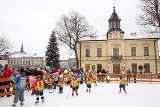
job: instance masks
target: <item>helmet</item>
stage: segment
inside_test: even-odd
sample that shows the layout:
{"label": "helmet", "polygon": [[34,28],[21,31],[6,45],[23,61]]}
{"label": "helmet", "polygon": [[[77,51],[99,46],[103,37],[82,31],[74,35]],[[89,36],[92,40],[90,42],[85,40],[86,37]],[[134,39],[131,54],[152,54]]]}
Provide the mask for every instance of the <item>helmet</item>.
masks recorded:
{"label": "helmet", "polygon": [[63,78],[63,75],[58,76],[61,78]]}

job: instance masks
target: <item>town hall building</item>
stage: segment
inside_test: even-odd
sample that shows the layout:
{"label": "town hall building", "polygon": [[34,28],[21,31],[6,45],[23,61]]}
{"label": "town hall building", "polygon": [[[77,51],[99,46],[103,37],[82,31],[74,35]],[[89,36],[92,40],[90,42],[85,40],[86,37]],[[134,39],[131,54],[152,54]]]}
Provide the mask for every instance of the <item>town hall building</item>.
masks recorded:
{"label": "town hall building", "polygon": [[143,70],[140,70],[144,73],[157,73],[160,71],[157,62],[159,58],[158,47],[158,40],[157,38],[143,37],[135,36],[129,37],[125,37],[124,35],[124,31],[120,28],[120,24],[121,20],[113,7],[113,12],[111,16],[108,21],[109,23],[109,29],[105,36],[99,36],[92,38],[83,38],[85,39],[79,41],[77,51],[78,51],[79,67],[84,69],[82,70],[92,70],[101,71],[103,68],[111,73],[116,74],[122,74],[126,73],[126,69],[135,70],[140,73],[139,66],[143,66]]}

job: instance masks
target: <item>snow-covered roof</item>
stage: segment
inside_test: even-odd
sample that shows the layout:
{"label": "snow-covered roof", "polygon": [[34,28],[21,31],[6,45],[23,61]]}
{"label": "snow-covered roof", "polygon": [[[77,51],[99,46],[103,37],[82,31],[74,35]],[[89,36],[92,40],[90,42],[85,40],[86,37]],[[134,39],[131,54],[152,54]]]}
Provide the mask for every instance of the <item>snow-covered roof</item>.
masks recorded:
{"label": "snow-covered roof", "polygon": [[10,58],[15,58],[28,57],[45,57],[42,55],[33,55],[29,53],[25,52],[15,52],[11,54]]}
{"label": "snow-covered roof", "polygon": [[[140,33],[133,36],[131,35],[124,35],[124,39],[147,39],[156,38],[160,38],[160,33],[147,33],[149,34],[142,33],[144,34]],[[92,37],[85,37],[80,39],[80,41],[90,41],[103,40],[107,40],[106,36],[96,36]]]}
{"label": "snow-covered roof", "polygon": [[26,57],[30,57],[31,55],[31,54],[24,52],[15,52],[13,53],[12,53],[10,57],[13,58]]}
{"label": "snow-covered roof", "polygon": [[34,55],[36,56],[32,56],[35,57],[44,57],[44,55]]}
{"label": "snow-covered roof", "polygon": [[60,60],[68,60],[68,58],[75,58],[75,56],[67,55],[60,55]]}

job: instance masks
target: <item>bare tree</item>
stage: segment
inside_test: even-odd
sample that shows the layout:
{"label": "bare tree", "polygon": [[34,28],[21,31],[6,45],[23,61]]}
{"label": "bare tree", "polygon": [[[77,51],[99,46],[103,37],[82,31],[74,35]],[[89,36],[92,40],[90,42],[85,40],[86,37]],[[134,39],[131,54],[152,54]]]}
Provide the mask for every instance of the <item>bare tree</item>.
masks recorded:
{"label": "bare tree", "polygon": [[138,21],[137,23],[141,26],[145,27],[148,29],[146,30],[151,30],[155,32],[160,32],[160,18],[159,7],[160,3],[159,3],[160,1],[158,0],[138,0],[142,3],[138,6],[141,8],[143,13],[139,14],[138,17],[137,21]]}
{"label": "bare tree", "polygon": [[57,22],[56,26],[56,30],[58,38],[60,41],[68,46],[69,46],[70,49],[74,51],[76,58],[76,66],[79,67],[78,57],[77,48],[77,44],[78,42],[81,38],[94,36],[97,33],[92,29],[94,28],[90,26],[86,20],[84,16],[80,15],[80,13],[76,11],[72,11],[67,15],[69,16],[64,15],[61,17],[59,22]]}
{"label": "bare tree", "polygon": [[11,49],[11,44],[9,42],[8,38],[5,36],[0,36],[0,53],[7,51],[9,49]]}

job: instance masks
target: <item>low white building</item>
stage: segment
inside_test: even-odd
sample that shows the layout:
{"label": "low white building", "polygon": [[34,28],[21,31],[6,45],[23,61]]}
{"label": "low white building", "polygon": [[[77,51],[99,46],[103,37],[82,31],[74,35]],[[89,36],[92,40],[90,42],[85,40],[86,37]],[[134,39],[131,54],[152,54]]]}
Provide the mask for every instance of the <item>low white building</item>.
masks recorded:
{"label": "low white building", "polygon": [[67,55],[60,55],[60,66],[65,65],[63,66],[67,69],[70,69],[74,67],[75,65],[76,67],[76,60],[75,56]]}
{"label": "low white building", "polygon": [[15,52],[10,55],[8,59],[8,63],[10,67],[15,68],[21,66],[21,67],[25,67],[38,66],[43,68],[45,64],[45,56],[41,55],[37,55],[36,53],[34,54],[33,55],[23,51],[23,44],[22,44],[20,52]]}

